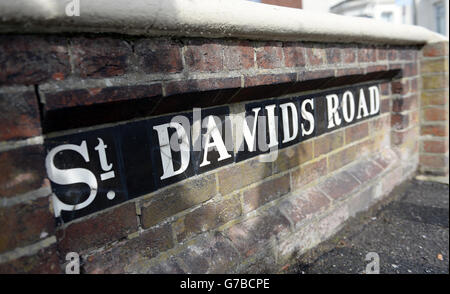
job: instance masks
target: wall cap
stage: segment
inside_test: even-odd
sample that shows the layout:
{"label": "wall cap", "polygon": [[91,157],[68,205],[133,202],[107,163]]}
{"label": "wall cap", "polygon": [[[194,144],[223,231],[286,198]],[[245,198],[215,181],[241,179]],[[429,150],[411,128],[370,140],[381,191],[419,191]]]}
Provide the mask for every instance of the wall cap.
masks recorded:
{"label": "wall cap", "polygon": [[348,17],[327,13],[321,13],[257,3],[241,0],[132,0],[80,0],[80,16],[66,16],[66,5],[72,0],[2,0],[0,4],[0,33],[65,33],[74,32],[97,33],[116,33],[130,35],[221,38],[225,37],[258,40],[299,41],[350,43],[409,45],[420,45],[433,42],[448,41],[445,37],[421,27],[406,25],[394,25],[371,19]]}

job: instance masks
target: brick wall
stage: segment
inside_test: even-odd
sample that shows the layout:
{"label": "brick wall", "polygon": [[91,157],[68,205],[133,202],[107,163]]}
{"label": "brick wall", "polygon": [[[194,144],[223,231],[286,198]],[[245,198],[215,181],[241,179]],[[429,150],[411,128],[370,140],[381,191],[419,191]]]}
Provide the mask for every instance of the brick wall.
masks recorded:
{"label": "brick wall", "polygon": [[[402,46],[292,42],[267,42],[236,40],[145,38],[119,36],[3,35],[0,39],[0,164],[0,273],[64,272],[66,252],[78,252],[82,258],[82,273],[182,273],[275,272],[282,270],[293,258],[331,236],[345,220],[379,201],[401,182],[414,174],[419,164],[424,171],[448,171],[448,111],[448,68],[442,68],[439,61],[449,54],[437,45],[423,48]],[[99,125],[112,125],[136,119],[220,105],[238,108],[250,100],[288,97],[369,82],[379,83],[382,96],[380,115],[282,149],[275,162],[262,162],[256,157],[215,169],[99,212],[62,224],[55,222],[50,201],[51,187],[44,164],[46,153],[43,143],[53,136],[87,130]],[[447,72],[445,80],[440,80],[443,70]]]}

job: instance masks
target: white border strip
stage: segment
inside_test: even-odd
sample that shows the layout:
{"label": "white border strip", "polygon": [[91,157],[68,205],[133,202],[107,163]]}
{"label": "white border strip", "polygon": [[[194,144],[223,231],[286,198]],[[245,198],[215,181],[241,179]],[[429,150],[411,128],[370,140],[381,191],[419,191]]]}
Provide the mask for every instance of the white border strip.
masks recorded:
{"label": "white border strip", "polygon": [[[422,44],[448,40],[444,37],[421,27],[405,25],[394,25],[380,21],[362,18],[347,17],[326,13],[320,13],[257,3],[242,0],[98,0],[2,0],[0,4],[0,33],[50,33],[73,32],[114,33],[133,35],[223,38],[227,37],[262,40],[337,42],[377,43],[407,45]],[[74,2],[80,1],[80,16],[66,16],[66,5]]]}

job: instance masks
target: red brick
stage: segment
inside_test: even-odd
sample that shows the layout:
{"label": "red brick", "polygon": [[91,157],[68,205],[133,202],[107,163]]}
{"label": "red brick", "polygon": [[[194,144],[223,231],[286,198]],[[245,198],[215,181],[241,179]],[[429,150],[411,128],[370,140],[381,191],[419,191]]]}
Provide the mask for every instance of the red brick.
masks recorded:
{"label": "red brick", "polygon": [[425,152],[432,153],[446,153],[448,150],[448,145],[446,141],[424,141],[423,144],[423,149]]}
{"label": "red brick", "polygon": [[162,95],[162,89],[161,84],[151,84],[149,85],[123,86],[99,88],[76,89],[57,92],[44,93],[46,101],[45,107],[45,111],[78,106],[86,106],[96,104],[135,99],[148,98]]}
{"label": "red brick", "polygon": [[244,208],[244,212],[246,213],[256,209],[261,206],[269,202],[281,197],[286,194],[290,192],[290,174],[283,175],[284,176],[266,181],[248,190],[243,193]]}
{"label": "red brick", "polygon": [[27,92],[7,93],[0,92],[0,141],[24,139],[30,137],[37,136],[41,134],[40,116],[39,115],[38,101],[34,91],[25,91]]}
{"label": "red brick", "polygon": [[84,78],[90,77],[95,78],[119,76],[128,72],[129,65],[128,64],[132,51],[131,46],[121,39],[105,38],[96,38],[94,39],[81,37],[71,39],[71,51],[74,67],[74,71]]}
{"label": "red brick", "polygon": [[374,48],[370,48],[370,47],[368,48],[359,48],[358,51],[358,62],[375,62],[376,60],[376,49]]}
{"label": "red brick", "polygon": [[257,67],[267,69],[279,68],[283,66],[283,49],[281,43],[277,43],[266,43],[262,46],[256,50],[256,55]]}
{"label": "red brick", "polygon": [[135,203],[129,203],[86,219],[81,220],[70,224],[65,228],[60,229],[58,233],[58,243],[59,249],[63,252],[79,252],[86,249],[106,245],[104,244],[124,238],[129,234],[137,231],[137,221]]}
{"label": "red brick", "polygon": [[445,105],[446,103],[449,99],[449,94],[448,90],[436,90],[438,91],[428,92],[422,91],[421,96],[421,105],[423,106],[438,105]]}
{"label": "red brick", "polygon": [[265,74],[253,76],[245,76],[244,82],[244,86],[246,87],[250,87],[264,85],[270,85],[284,83],[295,82],[297,77],[296,73],[293,73],[289,74]]}
{"label": "red brick", "polygon": [[420,165],[432,168],[444,168],[448,166],[448,159],[446,160],[447,159],[443,156],[435,155],[428,155],[420,154],[419,159],[419,163]]}
{"label": "red brick", "polygon": [[45,81],[53,79],[54,74],[59,79],[67,76],[70,72],[70,65],[66,39],[61,37],[34,35],[4,35],[0,37],[0,84],[6,85],[15,84],[24,84],[28,85],[41,83]]}
{"label": "red brick", "polygon": [[390,95],[390,84],[388,83],[381,83],[380,85],[380,89],[381,95]]}
{"label": "red brick", "polygon": [[382,99],[380,103],[380,113],[387,113],[391,111],[391,107],[390,103],[391,99]]}
{"label": "red brick", "polygon": [[284,43],[283,50],[284,50],[285,64],[288,67],[304,67],[306,63],[305,56],[305,48],[303,47],[298,43]]}
{"label": "red brick", "polygon": [[4,197],[8,198],[20,194],[35,190],[48,185],[48,181],[46,179],[46,174],[44,166],[44,149],[42,145],[33,145],[7,151],[0,152],[0,170],[2,171],[0,174],[0,199]]}
{"label": "red brick", "polygon": [[362,122],[364,123],[359,123],[356,125],[347,127],[345,130],[345,143],[348,144],[352,142],[360,140],[368,136],[369,133],[368,122]]}
{"label": "red brick", "polygon": [[421,128],[421,135],[430,135],[440,137],[444,137],[448,136],[448,132],[445,126],[439,125],[422,125]]}
{"label": "red brick", "polygon": [[440,42],[438,43],[434,43],[428,44],[422,49],[423,51],[423,56],[428,57],[448,56],[448,42]]}
{"label": "red brick", "polygon": [[405,143],[415,141],[417,140],[417,132],[416,128],[408,128],[410,129],[402,130],[392,130],[391,133],[391,142],[395,145],[402,145]]}
{"label": "red brick", "polygon": [[391,87],[393,95],[394,94],[404,94],[408,93],[409,87],[409,83],[407,82],[395,81],[391,83]]}
{"label": "red brick", "polygon": [[358,181],[352,176],[347,172],[343,171],[331,177],[329,177],[323,182],[318,185],[320,189],[324,192],[330,197],[336,200],[342,198],[351,194],[359,185]]}
{"label": "red brick", "polygon": [[292,190],[294,191],[298,189],[303,189],[307,185],[312,182],[322,177],[327,175],[327,163],[326,158],[321,159],[321,160],[306,164],[302,166],[298,169],[292,172]]}
{"label": "red brick", "polygon": [[388,59],[391,61],[397,60],[397,50],[395,49],[390,49],[388,52]]}
{"label": "red brick", "polygon": [[440,108],[428,108],[423,110],[423,116],[426,121],[446,121],[448,116],[448,113],[446,109]]}
{"label": "red brick", "polygon": [[366,160],[359,162],[353,166],[347,171],[362,183],[368,182],[374,178],[382,172],[382,168],[381,168],[370,160]]}
{"label": "red brick", "polygon": [[210,199],[216,194],[216,182],[214,173],[198,178],[192,179],[182,183],[172,186],[167,189],[159,191],[147,201],[143,202],[142,208],[141,223],[144,228],[152,227],[166,218]]}
{"label": "red brick", "polygon": [[416,76],[417,74],[417,63],[406,63],[408,64],[404,64],[403,69],[403,76],[405,77]]}
{"label": "red brick", "polygon": [[56,245],[51,246],[40,250],[35,254],[31,255],[26,255],[14,260],[9,261],[5,263],[0,264],[0,274],[55,274],[62,273],[61,268],[59,264],[59,258],[57,250]]}
{"label": "red brick", "polygon": [[341,48],[334,47],[328,47],[324,50],[326,50],[326,53],[328,64],[337,64],[341,62]]}
{"label": "red brick", "polygon": [[409,91],[412,93],[417,92],[418,88],[418,78],[414,78],[409,81]]}
{"label": "red brick", "polygon": [[343,146],[344,142],[344,131],[340,130],[341,131],[334,132],[315,139],[314,144],[314,157],[317,157],[323,154],[326,154]]}
{"label": "red brick", "polygon": [[383,60],[387,60],[388,54],[388,49],[384,48],[377,48],[377,59],[381,61]]}
{"label": "red brick", "polygon": [[210,202],[190,212],[180,219],[175,226],[176,233],[178,242],[181,242],[195,234],[209,230],[226,223],[240,216],[241,214],[241,204],[238,196],[234,196],[217,202]]}
{"label": "red brick", "polygon": [[406,98],[393,99],[393,103],[392,110],[394,112],[400,112],[412,110],[417,109],[418,103],[418,96],[416,95],[411,95],[413,96],[405,97]]}
{"label": "red brick", "polygon": [[393,129],[400,130],[408,128],[409,124],[409,114],[393,113],[391,116],[391,126]]}
{"label": "red brick", "polygon": [[368,66],[366,70],[367,73],[379,72],[383,71],[387,71],[388,69],[387,65],[371,65],[373,66]]}
{"label": "red brick", "polygon": [[289,226],[289,222],[278,210],[270,209],[265,214],[253,217],[231,227],[225,233],[228,238],[233,243],[235,248],[240,252],[242,257],[249,257],[257,253],[272,238],[288,232]]}
{"label": "red brick", "polygon": [[354,63],[356,60],[356,51],[358,51],[354,48],[345,48],[343,49],[342,50],[342,56],[343,62],[347,64],[350,63]]}
{"label": "red brick", "polygon": [[396,158],[396,154],[392,151],[388,151],[386,150],[377,154],[373,157],[373,160],[384,169],[385,169],[390,165],[395,162]]}
{"label": "red brick", "polygon": [[50,204],[48,198],[41,198],[36,200],[7,207],[0,207],[0,226],[2,229],[0,236],[0,253],[14,249],[17,247],[23,247],[35,243],[41,239],[41,234],[46,233],[46,237],[53,234],[55,225],[53,216],[50,211]]}
{"label": "red brick", "polygon": [[170,40],[141,39],[136,42],[134,49],[140,66],[145,73],[172,73],[181,72],[183,69],[181,54],[181,48],[178,43]]}
{"label": "red brick", "polygon": [[185,57],[185,61],[189,71],[212,72],[217,72],[223,70],[224,65],[223,56],[223,48],[222,44],[215,41],[190,41],[186,47],[184,55]]}
{"label": "red brick", "polygon": [[405,61],[414,60],[416,56],[416,51],[412,49],[401,49],[403,50],[399,50],[399,58],[402,60],[407,60]]}
{"label": "red brick", "polygon": [[321,48],[309,47],[307,49],[306,47],[306,52],[308,60],[308,64],[314,66],[322,65],[326,63],[326,54],[325,49]]}
{"label": "red brick", "polygon": [[294,225],[299,223],[308,218],[312,216],[321,210],[326,208],[330,204],[330,200],[321,192],[317,189],[312,188],[300,193],[296,196],[284,201],[280,204],[280,209],[290,220]]}
{"label": "red brick", "polygon": [[240,42],[226,43],[223,49],[224,51],[224,68],[227,70],[242,70],[252,68],[254,67],[254,56],[255,54],[254,49],[250,42],[244,41],[238,41]]}

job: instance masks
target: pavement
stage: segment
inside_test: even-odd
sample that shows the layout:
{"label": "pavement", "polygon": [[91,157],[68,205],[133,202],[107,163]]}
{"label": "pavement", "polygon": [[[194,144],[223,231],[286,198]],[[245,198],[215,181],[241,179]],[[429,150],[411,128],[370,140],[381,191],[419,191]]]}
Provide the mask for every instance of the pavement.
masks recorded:
{"label": "pavement", "polygon": [[379,256],[379,273],[384,274],[449,274],[449,186],[446,184],[413,180],[409,180],[396,189],[387,198],[387,203],[380,204],[348,221],[338,233],[298,259],[298,264],[292,267],[290,273],[314,274],[319,273],[341,273],[364,274],[369,263],[370,269],[374,270],[374,256]]}

